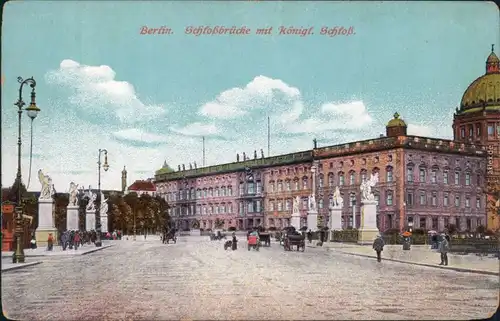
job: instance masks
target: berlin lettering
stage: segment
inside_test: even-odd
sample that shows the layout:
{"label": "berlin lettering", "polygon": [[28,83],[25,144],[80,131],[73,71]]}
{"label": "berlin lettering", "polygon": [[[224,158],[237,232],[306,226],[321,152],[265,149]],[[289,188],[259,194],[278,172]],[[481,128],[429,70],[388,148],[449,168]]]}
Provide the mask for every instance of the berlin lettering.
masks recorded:
{"label": "berlin lettering", "polygon": [[172,29],[165,26],[161,26],[160,28],[150,28],[146,26],[142,26],[140,30],[140,34],[143,35],[168,35],[173,34]]}
{"label": "berlin lettering", "polygon": [[197,26],[199,27],[188,26],[185,30],[185,34],[197,36],[204,35],[246,35],[250,34],[250,29],[244,26],[238,28],[235,26],[230,27],[220,26],[211,27],[207,26]]}
{"label": "berlin lettering", "polygon": [[487,151],[487,174],[489,175],[493,175],[494,170],[493,169],[493,156],[494,150],[492,145],[489,145]]}

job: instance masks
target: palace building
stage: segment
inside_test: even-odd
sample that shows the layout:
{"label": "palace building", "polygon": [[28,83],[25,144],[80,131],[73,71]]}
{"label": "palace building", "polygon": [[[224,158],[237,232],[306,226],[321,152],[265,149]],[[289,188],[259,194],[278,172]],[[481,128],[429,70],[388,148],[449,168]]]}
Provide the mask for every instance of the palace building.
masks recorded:
{"label": "palace building", "polygon": [[[306,225],[307,207],[307,198],[312,192],[312,182],[316,182],[316,196],[320,225],[326,227],[329,207],[335,187],[339,186],[344,202],[342,218],[344,228],[360,225],[360,197],[359,186],[363,179],[374,173],[379,173],[379,183],[373,188],[378,204],[377,224],[380,230],[418,228],[441,231],[452,224],[462,231],[473,231],[480,225],[490,227],[495,218],[492,213],[486,214],[488,206],[487,197],[488,187],[499,179],[500,113],[500,78],[498,57],[492,52],[486,62],[486,74],[474,81],[465,92],[453,122],[454,140],[448,140],[408,135],[406,122],[397,114],[387,123],[385,136],[366,140],[325,147],[318,147],[315,140],[312,150],[271,157],[258,157],[256,151],[252,159],[237,156],[236,162],[200,168],[180,169],[175,171],[166,164],[156,172],[155,181],[158,194],[165,197],[171,206],[170,213],[181,229],[197,226],[203,228],[227,228],[232,226],[242,230],[260,225],[279,228],[289,226],[292,209],[292,199],[299,195],[302,220],[302,225]],[[317,167],[313,181],[311,166]]]}

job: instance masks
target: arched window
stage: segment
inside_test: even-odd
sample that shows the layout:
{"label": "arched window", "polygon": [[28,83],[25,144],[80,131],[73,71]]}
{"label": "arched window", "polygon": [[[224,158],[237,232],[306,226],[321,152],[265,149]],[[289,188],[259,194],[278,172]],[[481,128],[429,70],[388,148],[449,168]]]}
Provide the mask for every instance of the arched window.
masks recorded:
{"label": "arched window", "polygon": [[278,182],[278,192],[282,192],[283,190],[283,183],[280,179]]}
{"label": "arched window", "polygon": [[333,187],[334,185],[334,175],[333,173],[329,173],[328,176],[328,186]]}
{"label": "arched window", "polygon": [[339,186],[343,186],[345,185],[345,181],[344,172],[339,172],[338,174],[339,182]]}
{"label": "arched window", "polygon": [[350,193],[349,196],[349,204],[351,207],[356,205],[356,197],[355,193]]}
{"label": "arched window", "polygon": [[391,206],[393,205],[393,191],[391,190],[387,190],[386,193],[386,205]]}
{"label": "arched window", "polygon": [[269,191],[267,191],[271,193],[275,192],[275,183],[274,181],[270,181],[269,184]]}
{"label": "arched window", "polygon": [[393,167],[391,166],[387,166],[386,169],[386,173],[385,177],[386,179],[386,183],[390,183],[393,182]]}
{"label": "arched window", "polygon": [[319,188],[323,188],[324,186],[324,176],[325,175],[321,174],[320,173],[318,181],[319,185]]}
{"label": "arched window", "polygon": [[306,189],[304,190],[308,189],[308,179],[307,177],[303,177],[303,180],[302,189]]}
{"label": "arched window", "polygon": [[286,191],[291,191],[291,184],[290,179],[287,179],[285,182],[285,187]]}
{"label": "arched window", "polygon": [[219,192],[219,188],[217,186],[215,189],[215,196],[218,197],[220,196]]}
{"label": "arched window", "polygon": [[362,182],[366,180],[367,180],[367,171],[366,169],[362,169],[360,173],[360,179],[361,179],[360,181]]}
{"label": "arched window", "polygon": [[294,179],[294,190],[300,190],[300,187],[299,180],[296,176]]}
{"label": "arched window", "polygon": [[221,186],[222,196],[226,196],[226,188],[224,185],[222,188]]}
{"label": "arched window", "polygon": [[356,181],[355,180],[355,171],[350,171],[349,174],[349,185],[355,185]]}

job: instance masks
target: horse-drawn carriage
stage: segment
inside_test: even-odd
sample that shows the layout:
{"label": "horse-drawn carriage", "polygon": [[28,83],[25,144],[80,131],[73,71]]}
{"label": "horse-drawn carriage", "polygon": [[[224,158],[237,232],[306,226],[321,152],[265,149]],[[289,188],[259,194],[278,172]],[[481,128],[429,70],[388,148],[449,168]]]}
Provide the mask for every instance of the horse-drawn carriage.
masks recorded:
{"label": "horse-drawn carriage", "polygon": [[211,233],[210,235],[210,239],[211,241],[218,240],[226,239],[226,235],[224,234],[219,231],[216,232],[218,233]]}
{"label": "horse-drawn carriage", "polygon": [[257,233],[250,233],[247,237],[248,247],[248,251],[249,251],[253,248],[254,250],[259,251],[260,245],[260,241]]}
{"label": "horse-drawn carriage", "polygon": [[261,232],[260,234],[259,232],[259,237],[262,244],[262,246],[269,247],[271,246],[271,237],[270,233],[266,232]]}
{"label": "horse-drawn carriage", "polygon": [[169,244],[169,241],[172,240],[175,245],[177,238],[176,233],[176,229],[168,229],[170,230],[165,230],[162,236],[162,243],[165,244]]}
{"label": "horse-drawn carriage", "polygon": [[283,242],[284,250],[287,251],[292,251],[293,246],[297,246],[297,251],[305,252],[305,235],[304,235],[299,232],[294,229],[296,228],[286,228],[283,237]]}

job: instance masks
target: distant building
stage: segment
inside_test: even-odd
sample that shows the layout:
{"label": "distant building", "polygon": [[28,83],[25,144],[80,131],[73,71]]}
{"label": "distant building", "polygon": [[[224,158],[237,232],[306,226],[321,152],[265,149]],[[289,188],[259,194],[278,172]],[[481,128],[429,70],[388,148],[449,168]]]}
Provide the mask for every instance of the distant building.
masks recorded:
{"label": "distant building", "polygon": [[416,228],[442,231],[453,224],[461,231],[473,231],[480,225],[492,228],[498,227],[498,215],[492,211],[486,217],[488,186],[499,181],[500,173],[499,152],[500,144],[500,63],[493,50],[486,62],[486,74],[474,81],[465,92],[453,122],[454,140],[449,140],[407,135],[407,125],[397,112],[387,125],[385,134],[372,139],[319,148],[315,144],[313,149],[301,152],[264,158],[237,157],[237,162],[201,168],[187,169],[182,165],[175,171],[166,164],[156,172],[155,181],[159,194],[171,205],[170,214],[182,229],[190,227],[193,220],[199,220],[201,228],[214,228],[217,221],[225,228],[232,226],[243,229],[259,225],[280,228],[290,225],[293,198],[299,195],[302,224],[306,225],[307,207],[307,198],[312,192],[311,166],[316,165],[316,197],[321,224],[326,225],[335,187],[339,186],[344,202],[342,222],[344,228],[355,225],[359,228],[361,203],[359,187],[363,179],[374,173],[379,172],[379,182],[373,190],[378,204],[377,224],[380,230]]}
{"label": "distant building", "polygon": [[150,180],[136,180],[134,183],[127,188],[126,194],[133,192],[137,193],[139,196],[144,194],[148,194],[152,196],[156,196],[156,187],[154,183]]}

